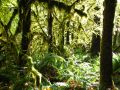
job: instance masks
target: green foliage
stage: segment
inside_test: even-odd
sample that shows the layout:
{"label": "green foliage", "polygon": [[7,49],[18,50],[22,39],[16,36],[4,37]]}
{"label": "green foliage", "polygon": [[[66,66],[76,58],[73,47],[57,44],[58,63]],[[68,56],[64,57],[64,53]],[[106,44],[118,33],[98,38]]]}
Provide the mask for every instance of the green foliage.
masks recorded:
{"label": "green foliage", "polygon": [[119,73],[120,71],[120,55],[118,54],[113,54],[113,73],[117,73],[115,72]]}
{"label": "green foliage", "polygon": [[[56,79],[57,79],[57,81],[64,81],[68,83],[70,85],[71,85],[71,81],[75,81],[76,83],[76,85],[80,85],[80,86],[85,88],[90,85],[91,85],[96,82],[97,83],[98,83],[99,73],[98,75],[99,69],[99,63],[98,58],[93,59],[88,61],[84,61],[87,56],[84,55],[86,54],[79,54],[79,58],[78,55],[73,55],[66,60],[68,61],[66,61],[62,58],[61,57],[54,54],[47,54],[45,58],[43,59],[38,67],[39,68],[41,68],[40,72],[50,80],[55,82]],[[51,75],[54,76],[54,79],[53,78],[52,76],[51,78]],[[88,59],[90,59],[89,57]],[[92,64],[91,62],[92,60]],[[55,80],[55,78],[55,76],[56,78]],[[54,73],[51,73],[52,72]]]}
{"label": "green foliage", "polygon": [[[98,19],[102,19],[102,15],[101,11],[103,10],[102,3],[101,1],[96,0],[75,0],[77,1],[71,0],[58,0],[52,1],[53,11],[52,15],[53,19],[52,29],[53,39],[53,48],[54,53],[48,53],[48,45],[49,47],[48,38],[49,38],[48,31],[47,22],[48,24],[48,13],[47,0],[41,0],[34,2],[33,0],[31,7],[32,12],[31,17],[31,34],[33,35],[33,39],[31,41],[29,45],[28,52],[31,56],[33,60],[29,58],[26,59],[28,59],[25,68],[27,67],[27,71],[26,69],[22,69],[23,72],[28,72],[22,79],[20,76],[20,71],[17,62],[19,58],[19,54],[21,51],[21,43],[22,33],[17,33],[19,34],[14,37],[16,30],[20,27],[18,23],[19,18],[19,13],[17,13],[16,17],[13,19],[11,27],[9,28],[9,32],[6,32],[4,27],[9,21],[14,9],[17,9],[18,5],[17,4],[17,0],[0,0],[0,74],[4,74],[5,77],[10,77],[8,78],[12,80],[12,84],[15,90],[20,90],[24,88],[26,90],[31,90],[35,89],[34,86],[34,80],[36,79],[31,76],[37,76],[41,75],[40,72],[43,76],[41,84],[44,88],[44,85],[50,85],[49,88],[50,86],[53,90],[72,89],[78,90],[74,88],[81,87],[82,87],[86,88],[91,85],[95,83],[98,83],[99,75],[99,57],[91,58],[88,52],[90,49],[92,35],[93,33],[98,34],[96,33],[102,30],[102,20],[99,21],[99,24],[95,22],[96,17],[101,17]],[[114,54],[113,57],[113,74],[115,74],[120,73],[120,55],[118,54]],[[50,83],[48,84],[49,81],[54,82],[65,82],[68,86],[64,87],[55,85],[55,84],[51,85]],[[119,7],[118,5],[117,10],[115,24],[119,26]],[[66,45],[66,43],[67,31],[71,32],[70,33],[69,37],[70,41],[70,45]],[[119,48],[119,37],[117,41],[117,45]],[[115,30],[117,29],[116,27]],[[60,42],[63,41],[65,42]]]}
{"label": "green foliage", "polygon": [[73,52],[72,48],[69,46],[64,46],[62,52],[60,52],[62,57],[66,58],[70,57]]}
{"label": "green foliage", "polygon": [[[79,60],[75,60],[73,59],[72,61],[72,59],[68,61],[68,65],[69,69],[68,67],[66,74],[70,75],[70,78],[68,79],[72,79],[78,82],[83,84],[83,86],[86,85],[88,85],[93,82],[97,82],[95,81],[97,80],[99,75],[98,74],[98,69],[99,63],[97,66],[98,61],[97,63],[97,58],[96,60],[95,58],[96,62],[95,60],[96,63],[92,64],[94,63],[85,62],[81,62],[81,59],[83,58],[79,58]],[[87,77],[84,77],[85,76]]]}
{"label": "green foliage", "polygon": [[62,70],[64,68],[65,64],[65,62],[64,58],[61,57],[57,55],[53,54],[47,54],[44,59],[40,61],[39,65],[37,67],[38,69],[43,75],[44,76],[49,80],[54,82],[54,80],[57,80],[59,75],[60,75],[59,70]]}
{"label": "green foliage", "polygon": [[51,65],[56,67],[57,68],[62,68],[60,69],[64,68],[62,66],[64,65],[65,61],[65,59],[57,55],[50,53],[52,54],[47,54],[45,57],[41,62],[41,64],[39,68],[41,68],[45,66],[46,65]]}
{"label": "green foliage", "polygon": [[112,76],[115,83],[115,84],[119,84],[120,82],[120,78],[119,80],[120,76],[119,74],[120,72],[120,55],[118,54],[113,53],[113,75]]}

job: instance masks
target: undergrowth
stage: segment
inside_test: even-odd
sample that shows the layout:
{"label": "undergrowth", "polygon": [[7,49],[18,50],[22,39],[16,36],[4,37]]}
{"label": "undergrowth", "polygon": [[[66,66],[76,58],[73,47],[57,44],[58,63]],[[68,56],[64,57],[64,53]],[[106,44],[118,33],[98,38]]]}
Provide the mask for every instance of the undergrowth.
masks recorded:
{"label": "undergrowth", "polygon": [[[78,49],[73,53],[69,53],[72,54],[67,56],[70,56],[65,58],[54,53],[45,53],[41,55],[37,54],[33,54],[32,56],[35,68],[41,73],[43,78],[40,87],[43,88],[52,88],[52,90],[68,90],[72,89],[79,90],[84,90],[87,88],[90,90],[92,89],[89,88],[94,88],[93,90],[97,90],[99,86],[99,67],[100,65],[98,56],[93,58],[91,58],[89,54],[85,52],[80,52],[82,51]],[[0,83],[0,85],[3,85],[3,87],[5,82],[6,83],[12,87],[17,87],[17,85],[21,85],[21,81],[22,82],[25,84],[30,84],[26,87],[24,88],[31,88],[31,90],[34,88],[33,84],[33,80],[30,75],[27,76],[21,80],[19,77],[19,73],[18,68],[14,61],[14,59],[10,58],[9,57],[8,53],[5,54],[1,53],[0,56],[0,61],[3,63],[2,64],[0,71],[0,75],[3,77],[1,78],[7,80],[7,82],[2,81],[3,83]],[[120,69],[120,55],[118,54],[113,53],[113,79],[116,85],[120,83],[119,77]],[[10,59],[11,63],[8,64],[8,63]],[[5,60],[5,62],[2,62],[3,60]],[[7,58],[4,57],[8,56],[7,57]],[[4,74],[4,78],[3,76]],[[16,80],[17,78],[17,82]]]}

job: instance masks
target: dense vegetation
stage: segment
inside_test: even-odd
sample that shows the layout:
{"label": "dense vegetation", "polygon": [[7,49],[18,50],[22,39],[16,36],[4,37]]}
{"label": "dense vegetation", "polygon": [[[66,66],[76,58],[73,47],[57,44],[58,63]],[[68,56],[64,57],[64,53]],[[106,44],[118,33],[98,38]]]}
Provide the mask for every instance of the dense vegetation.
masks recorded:
{"label": "dense vegetation", "polygon": [[120,12],[120,6],[119,1],[113,0],[52,0],[0,0],[0,90],[119,90],[120,84]]}

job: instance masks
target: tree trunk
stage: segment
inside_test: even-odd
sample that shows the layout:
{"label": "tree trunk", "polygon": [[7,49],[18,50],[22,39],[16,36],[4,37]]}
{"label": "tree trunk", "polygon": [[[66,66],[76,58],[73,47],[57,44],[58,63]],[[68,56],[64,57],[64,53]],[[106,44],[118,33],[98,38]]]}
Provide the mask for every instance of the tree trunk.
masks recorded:
{"label": "tree trunk", "polygon": [[53,18],[52,15],[52,6],[51,8],[52,5],[51,0],[49,0],[48,3],[48,41],[49,47],[48,48],[48,52],[53,52],[53,40],[52,27]]}
{"label": "tree trunk", "polygon": [[114,27],[113,23],[115,11],[116,3],[118,1],[114,0],[105,0],[104,3],[104,8],[105,6],[103,14],[104,15],[103,24],[102,40],[101,44],[100,59],[100,90],[107,90],[109,88],[113,89],[111,88],[113,88],[112,75],[112,39],[113,25]]}
{"label": "tree trunk", "polygon": [[[100,38],[99,31],[95,30],[96,33],[97,31],[97,34],[93,33],[92,35],[91,48],[90,49],[91,57],[95,57],[95,56],[99,55],[100,47]],[[94,15],[94,21],[99,27],[100,25],[100,17],[99,17],[96,15]]]}
{"label": "tree trunk", "polygon": [[30,0],[18,0],[19,12],[19,16],[20,24],[19,28],[21,32],[22,30],[22,36],[21,47],[21,51],[19,57],[19,61],[18,62],[20,66],[20,67],[24,67],[25,63],[26,64],[24,60],[23,61],[21,57],[25,54],[27,53],[28,49],[28,48],[30,41],[29,36],[30,38],[30,33],[31,19],[31,5],[28,5],[28,1]]}
{"label": "tree trunk", "polygon": [[99,54],[100,48],[100,35],[96,35],[94,32],[92,35],[92,41],[90,53],[91,53],[91,57],[93,57]]}
{"label": "tree trunk", "polygon": [[66,44],[69,45],[70,43],[70,31],[68,29],[66,37]]}
{"label": "tree trunk", "polygon": [[64,35],[65,29],[65,25],[64,24],[66,23],[63,22],[61,34],[60,47],[60,52],[63,53],[64,47]]}

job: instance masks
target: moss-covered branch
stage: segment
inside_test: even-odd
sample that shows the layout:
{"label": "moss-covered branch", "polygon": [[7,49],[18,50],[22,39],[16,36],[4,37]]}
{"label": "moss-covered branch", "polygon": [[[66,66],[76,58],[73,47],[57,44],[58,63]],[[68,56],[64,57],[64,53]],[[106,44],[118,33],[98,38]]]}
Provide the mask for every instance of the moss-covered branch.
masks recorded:
{"label": "moss-covered branch", "polygon": [[[66,4],[62,2],[56,1],[51,1],[52,5],[52,7],[57,7],[60,11],[62,9],[68,12],[69,12],[76,3],[80,1],[78,0],[76,0],[73,4],[69,5]],[[80,16],[85,16],[86,18],[87,15],[82,9],[80,10],[73,8],[74,12],[76,13]],[[38,0],[38,2],[43,3],[48,3],[48,0]]]}

